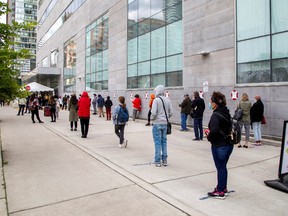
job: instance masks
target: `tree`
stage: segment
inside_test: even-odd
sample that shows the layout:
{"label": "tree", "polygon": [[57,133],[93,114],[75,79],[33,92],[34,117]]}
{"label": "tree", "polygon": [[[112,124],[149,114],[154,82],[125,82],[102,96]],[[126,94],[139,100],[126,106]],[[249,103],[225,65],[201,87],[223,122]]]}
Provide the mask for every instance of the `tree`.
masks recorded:
{"label": "tree", "polygon": [[[19,37],[18,35],[20,31],[24,30],[28,30],[35,27],[36,23],[28,22],[20,23],[13,21],[11,25],[3,23],[0,23],[0,99],[7,100],[12,100],[17,97],[21,97],[27,92],[23,92],[23,88],[18,83],[18,78],[21,72],[14,67],[18,64],[16,60],[23,59],[27,59],[31,57],[30,51],[26,49],[14,50],[14,45],[16,45],[15,38]],[[7,3],[0,2],[0,16],[6,14],[10,11]]]}

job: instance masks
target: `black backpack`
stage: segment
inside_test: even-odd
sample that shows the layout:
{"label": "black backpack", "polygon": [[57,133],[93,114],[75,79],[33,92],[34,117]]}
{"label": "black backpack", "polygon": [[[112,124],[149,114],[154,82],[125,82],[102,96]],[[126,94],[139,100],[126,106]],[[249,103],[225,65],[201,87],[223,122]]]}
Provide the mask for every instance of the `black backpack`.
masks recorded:
{"label": "black backpack", "polygon": [[224,135],[225,139],[229,139],[230,143],[233,144],[238,144],[241,140],[241,128],[238,122],[239,121],[237,121],[230,117],[230,119],[228,119],[221,114],[216,112],[214,113],[219,116],[231,125],[230,129],[228,134],[226,134],[221,130],[220,129],[220,133]]}
{"label": "black backpack", "polygon": [[123,108],[121,105],[119,111],[117,118],[117,123],[125,123],[129,120],[129,116],[127,108]]}

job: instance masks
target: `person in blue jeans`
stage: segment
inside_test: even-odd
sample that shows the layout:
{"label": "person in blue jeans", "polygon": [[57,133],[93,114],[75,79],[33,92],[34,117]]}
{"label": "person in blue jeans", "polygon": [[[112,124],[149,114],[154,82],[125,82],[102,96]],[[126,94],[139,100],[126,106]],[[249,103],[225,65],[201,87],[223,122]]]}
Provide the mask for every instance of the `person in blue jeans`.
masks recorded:
{"label": "person in blue jeans", "polygon": [[187,126],[187,118],[188,116],[191,112],[191,101],[192,103],[191,99],[190,99],[188,94],[186,94],[185,93],[184,98],[181,104],[179,104],[179,107],[181,107],[181,127],[180,131],[188,131]]}
{"label": "person in blue jeans", "polygon": [[151,112],[151,118],[153,121],[153,127],[152,131],[154,143],[155,150],[154,159],[154,163],[156,167],[167,166],[167,159],[168,155],[167,150],[167,123],[166,114],[168,119],[169,118],[173,115],[173,110],[171,102],[168,98],[164,97],[164,86],[160,85],[158,85],[155,89],[155,95],[156,97],[153,102]]}
{"label": "person in blue jeans", "polygon": [[194,130],[195,138],[192,140],[196,141],[203,140],[203,115],[205,108],[205,103],[203,99],[200,96],[198,91],[195,91],[194,94],[194,99],[191,106],[194,111],[193,112],[194,126]]}
{"label": "person in blue jeans", "polygon": [[217,185],[212,192],[208,192],[208,196],[215,198],[224,199],[228,192],[227,189],[227,183],[228,175],[227,164],[230,156],[233,150],[233,146],[227,136],[230,134],[231,130],[230,114],[228,109],[226,106],[226,100],[225,96],[220,92],[213,92],[210,100],[209,107],[213,108],[213,113],[211,117],[208,126],[210,132],[206,134],[208,140],[211,144],[211,149],[213,158],[217,172]]}

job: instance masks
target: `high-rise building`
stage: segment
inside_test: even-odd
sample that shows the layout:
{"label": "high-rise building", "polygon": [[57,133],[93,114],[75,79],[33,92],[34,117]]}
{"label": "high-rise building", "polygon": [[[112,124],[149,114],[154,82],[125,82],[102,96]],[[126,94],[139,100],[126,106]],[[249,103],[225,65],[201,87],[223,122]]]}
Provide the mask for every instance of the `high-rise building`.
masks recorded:
{"label": "high-rise building", "polygon": [[[172,121],[177,123],[181,121],[177,113],[181,111],[178,105],[182,100],[184,93],[189,93],[191,97],[194,91],[201,91],[207,106],[204,115],[204,125],[207,125],[212,112],[208,107],[210,96],[214,90],[223,92],[227,98],[227,104],[232,113],[235,109],[243,93],[247,93],[252,103],[255,95],[261,95],[265,108],[265,114],[268,124],[262,127],[263,134],[271,136],[281,136],[283,121],[288,119],[286,108],[288,101],[287,91],[288,87],[288,14],[286,10],[288,6],[288,0],[232,0],[228,1],[218,0],[208,1],[198,0],[74,0],[69,1],[51,0],[43,0],[38,12],[37,51],[37,71],[45,70],[52,74],[53,68],[59,69],[57,84],[60,96],[74,92],[79,94],[86,90],[92,96],[94,92],[103,95],[110,95],[116,105],[118,96],[123,95],[128,99],[133,98],[134,94],[139,94],[143,102],[142,112],[140,117],[145,118],[148,111],[148,96],[159,83],[167,88],[166,96],[171,98],[175,111]],[[127,104],[130,109],[132,104],[127,99]]]}
{"label": "high-rise building", "polygon": [[[36,66],[36,29],[37,28],[29,30],[21,31],[19,36],[21,37],[17,38],[14,39],[17,43],[14,47],[15,50],[19,50],[24,48],[30,50],[32,57],[28,59],[23,59],[18,62],[22,64],[16,67],[16,69],[20,70],[22,76],[23,75],[33,70]],[[11,10],[12,11],[8,13],[8,21],[7,19],[8,24],[11,24],[13,20],[14,21],[21,23],[26,21],[35,22],[37,21],[37,0],[8,0],[8,5]]]}

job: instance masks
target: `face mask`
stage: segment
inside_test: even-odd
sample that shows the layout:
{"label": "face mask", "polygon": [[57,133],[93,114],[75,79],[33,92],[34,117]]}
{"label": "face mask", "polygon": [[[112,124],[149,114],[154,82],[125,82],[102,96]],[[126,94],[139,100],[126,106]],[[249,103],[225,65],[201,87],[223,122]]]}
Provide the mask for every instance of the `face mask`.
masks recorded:
{"label": "face mask", "polygon": [[212,105],[210,101],[208,105],[210,110],[211,108],[212,110]]}

